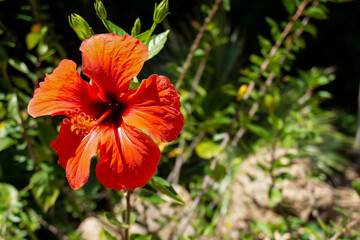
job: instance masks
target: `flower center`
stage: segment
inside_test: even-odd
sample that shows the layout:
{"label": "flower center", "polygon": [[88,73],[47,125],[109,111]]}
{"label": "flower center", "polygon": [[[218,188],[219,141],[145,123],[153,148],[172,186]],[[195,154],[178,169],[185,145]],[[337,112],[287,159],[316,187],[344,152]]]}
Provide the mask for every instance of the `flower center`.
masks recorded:
{"label": "flower center", "polygon": [[91,130],[95,129],[97,125],[97,122],[88,115],[83,112],[81,112],[79,108],[74,110],[69,110],[66,115],[71,118],[69,119],[64,119],[63,122],[65,124],[71,124],[71,131],[76,133],[78,135],[84,135],[88,134]]}
{"label": "flower center", "polygon": [[[126,107],[123,104],[116,101],[115,101],[108,103],[108,109],[107,111],[101,118],[105,120],[104,123],[107,124],[109,120],[112,124],[119,125],[122,121],[122,116],[124,112]],[[107,113],[109,114],[106,114]],[[105,115],[107,116],[104,116]]]}

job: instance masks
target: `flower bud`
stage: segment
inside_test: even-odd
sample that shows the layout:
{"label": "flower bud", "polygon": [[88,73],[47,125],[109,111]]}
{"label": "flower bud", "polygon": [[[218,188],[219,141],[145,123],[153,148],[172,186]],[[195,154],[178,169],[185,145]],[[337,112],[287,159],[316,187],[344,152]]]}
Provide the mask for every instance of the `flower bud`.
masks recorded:
{"label": "flower bud", "polygon": [[102,2],[100,1],[102,0],[96,0],[95,4],[94,2],[94,7],[97,15],[100,19],[101,20],[106,20],[107,16],[107,12]]}
{"label": "flower bud", "polygon": [[237,101],[239,101],[243,98],[247,91],[248,87],[248,86],[247,84],[243,84],[243,86],[242,84],[238,90],[237,97]]}
{"label": "flower bud", "polygon": [[80,40],[84,40],[91,37],[94,33],[92,28],[89,25],[80,15],[76,14],[71,14],[69,17],[69,23],[70,25],[76,33]]}
{"label": "flower bud", "polygon": [[141,31],[141,23],[139,18],[137,18],[131,31],[131,36],[135,36],[139,34]]}
{"label": "flower bud", "polygon": [[168,0],[162,0],[159,5],[155,4],[155,8],[153,17],[153,21],[157,24],[162,22],[169,13],[169,11],[168,13],[169,7]]}

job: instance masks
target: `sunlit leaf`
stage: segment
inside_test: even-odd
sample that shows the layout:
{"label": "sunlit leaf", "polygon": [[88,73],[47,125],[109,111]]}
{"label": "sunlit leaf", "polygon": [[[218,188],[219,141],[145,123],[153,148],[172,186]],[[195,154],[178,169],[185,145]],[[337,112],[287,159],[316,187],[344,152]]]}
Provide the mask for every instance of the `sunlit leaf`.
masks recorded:
{"label": "sunlit leaf", "polygon": [[28,50],[32,50],[39,42],[41,38],[41,35],[38,33],[33,33],[31,32],[27,34],[25,38],[26,45]]}
{"label": "sunlit leaf", "polygon": [[282,198],[282,194],[280,189],[276,188],[275,186],[271,186],[268,193],[269,195],[269,200],[268,207],[273,208],[271,207],[275,207],[280,201],[281,203]]}
{"label": "sunlit leaf", "polygon": [[18,124],[21,124],[21,118],[19,112],[18,99],[16,94],[14,93],[10,93],[12,94],[8,94],[8,99],[9,97],[8,104],[8,116],[15,120]]}
{"label": "sunlit leaf", "polygon": [[221,152],[222,149],[221,149],[220,145],[210,140],[203,140],[197,145],[195,149],[198,156],[205,159],[210,159],[212,158]]}
{"label": "sunlit leaf", "polygon": [[165,42],[166,44],[168,33],[169,35],[169,30],[166,31],[162,33],[151,37],[148,44],[148,60],[152,58],[158,54],[164,46]]}
{"label": "sunlit leaf", "polygon": [[152,187],[153,189],[158,191],[164,194],[173,199],[182,203],[185,203],[182,199],[176,192],[170,184],[164,179],[160,177],[156,176],[154,176],[148,183],[148,185]]}
{"label": "sunlit leaf", "polygon": [[148,39],[150,32],[149,30],[146,31],[136,36],[137,39],[141,42],[146,43],[144,42]]}
{"label": "sunlit leaf", "polygon": [[112,33],[113,33],[117,34],[121,36],[128,35],[128,34],[125,30],[108,20],[103,20],[106,21],[108,26]]}
{"label": "sunlit leaf", "polygon": [[140,85],[139,81],[137,77],[134,77],[130,82],[129,89],[138,89]]}
{"label": "sunlit leaf", "polygon": [[18,201],[18,190],[13,186],[9,184],[5,183],[0,183],[0,207],[1,205],[5,207],[8,206],[10,206]]}
{"label": "sunlit leaf", "polygon": [[16,142],[15,140],[9,137],[3,137],[1,138],[0,139],[0,152],[3,151],[8,148],[15,144]]}
{"label": "sunlit leaf", "polygon": [[20,62],[22,61],[16,59],[10,58],[8,61],[10,65],[19,71],[26,74],[29,73],[29,70],[27,66],[24,62]]}
{"label": "sunlit leaf", "polygon": [[316,7],[312,6],[304,10],[304,15],[308,16],[312,18],[320,20],[324,20],[328,18],[328,17],[325,11],[319,7]]}

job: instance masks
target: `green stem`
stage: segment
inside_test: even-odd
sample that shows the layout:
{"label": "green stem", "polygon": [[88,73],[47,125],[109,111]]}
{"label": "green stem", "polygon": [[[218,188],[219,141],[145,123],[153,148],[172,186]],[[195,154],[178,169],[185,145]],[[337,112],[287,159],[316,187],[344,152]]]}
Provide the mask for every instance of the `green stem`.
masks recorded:
{"label": "green stem", "polygon": [[154,22],[153,23],[149,31],[147,38],[145,42],[145,45],[147,45],[149,41],[151,36],[155,29],[157,24]]}
{"label": "green stem", "polygon": [[101,21],[103,22],[103,23],[109,33],[112,33],[111,29],[109,27],[107,20],[106,19]]}

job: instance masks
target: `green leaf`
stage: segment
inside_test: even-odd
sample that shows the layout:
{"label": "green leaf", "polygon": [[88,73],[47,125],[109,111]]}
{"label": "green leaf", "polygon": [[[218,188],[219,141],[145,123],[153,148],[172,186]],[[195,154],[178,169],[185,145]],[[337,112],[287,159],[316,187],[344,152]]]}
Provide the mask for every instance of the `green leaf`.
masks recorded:
{"label": "green leaf", "polygon": [[141,42],[145,43],[145,42],[147,39],[150,33],[150,30],[148,30],[136,36],[137,39]]}
{"label": "green leaf", "polygon": [[327,236],[329,234],[329,230],[327,226],[323,221],[320,216],[317,216],[317,220],[321,227]]}
{"label": "green leaf", "polygon": [[107,212],[106,211],[105,216],[110,223],[120,228],[125,229],[129,229],[129,226],[127,226],[124,224],[118,221],[117,218],[111,213]]}
{"label": "green leaf", "polygon": [[268,207],[272,208],[276,206],[280,201],[281,203],[282,197],[282,195],[281,190],[273,186],[271,186],[269,190],[269,200]]}
{"label": "green leaf", "polygon": [[144,236],[146,235],[141,235],[137,233],[132,234],[130,236],[130,240],[150,240],[153,238],[151,237],[153,236],[149,235]]}
{"label": "green leaf", "polygon": [[358,180],[353,180],[352,183],[352,185],[354,189],[358,194],[360,197],[360,181]]}
{"label": "green leaf", "polygon": [[197,145],[195,149],[198,156],[205,159],[210,159],[212,158],[221,152],[222,149],[221,148],[218,144],[210,140],[203,140]]}
{"label": "green leaf", "polygon": [[282,2],[285,8],[288,12],[288,13],[292,15],[293,13],[294,15],[296,8],[297,10],[296,1],[297,0],[282,0]]}
{"label": "green leaf", "polygon": [[151,180],[148,183],[149,186],[158,191],[179,202],[184,203],[185,203],[182,199],[176,192],[173,188],[166,180],[162,178],[157,176],[153,176]]}
{"label": "green leaf", "polygon": [[26,45],[28,50],[32,50],[39,42],[41,38],[41,35],[38,33],[34,33],[30,32],[30,33],[26,35],[25,39]]}
{"label": "green leaf", "polygon": [[154,192],[143,188],[143,190],[142,188],[138,194],[138,197],[142,200],[150,202],[157,205],[164,203],[166,203],[166,201],[159,196]]}
{"label": "green leaf", "polygon": [[305,10],[304,11],[304,15],[305,15],[312,18],[320,20],[324,20],[328,18],[326,13],[322,8],[318,7],[311,6]]}
{"label": "green leaf", "polygon": [[16,18],[26,21],[30,22],[34,22],[34,18],[32,16],[23,14],[18,14],[17,13]]}
{"label": "green leaf", "polygon": [[53,177],[46,172],[44,171],[41,171],[34,173],[30,180],[30,184],[32,193],[36,202],[42,209],[45,213],[52,206],[54,205],[60,193],[58,185],[54,180]]}
{"label": "green leaf", "polygon": [[12,58],[8,60],[8,63],[13,67],[19,71],[26,74],[29,73],[29,70],[26,64],[25,63],[20,61],[16,59],[12,59]]}
{"label": "green leaf", "polygon": [[21,124],[21,118],[19,113],[19,109],[17,95],[14,93],[10,93],[12,94],[8,94],[8,99],[9,97],[8,104],[8,116],[13,119],[19,124]]}
{"label": "green leaf", "polygon": [[269,223],[263,221],[257,220],[255,219],[254,221],[254,225],[262,232],[270,236],[271,235],[272,235],[271,227]]}
{"label": "green leaf", "polygon": [[224,9],[229,12],[231,9],[231,4],[230,0],[224,0],[223,3]]}
{"label": "green leaf", "polygon": [[226,175],[226,167],[223,165],[218,163],[215,168],[213,172],[212,173],[211,177],[216,181],[218,182],[223,179]]}
{"label": "green leaf", "polygon": [[270,142],[272,140],[271,136],[267,130],[262,127],[258,125],[250,124],[247,125],[248,130],[249,130],[254,133],[268,142]]}
{"label": "green leaf", "polygon": [[318,96],[325,99],[331,99],[332,98],[332,94],[330,92],[326,91],[318,91]]}
{"label": "green leaf", "polygon": [[222,91],[231,96],[236,96],[238,95],[238,91],[233,84],[228,83],[228,84],[223,85],[221,88]]}
{"label": "green leaf", "polygon": [[140,85],[139,81],[137,77],[134,77],[130,82],[129,89],[138,89]]}
{"label": "green leaf", "polygon": [[344,217],[345,218],[349,218],[349,216],[340,208],[336,206],[334,206],[333,209],[334,210]]}
{"label": "green leaf", "polygon": [[17,202],[18,202],[18,190],[13,186],[9,184],[5,183],[0,183],[0,206],[9,207],[13,204]]}
{"label": "green leaf", "polygon": [[128,35],[128,34],[125,30],[108,20],[102,20],[106,22],[108,26],[112,33],[113,33],[117,34],[121,36]]}
{"label": "green leaf", "polygon": [[103,228],[103,232],[107,240],[117,240],[117,238],[111,235],[109,232],[104,229]]}
{"label": "green leaf", "polygon": [[158,54],[164,46],[165,42],[166,44],[168,33],[169,35],[169,30],[166,31],[162,33],[151,37],[148,44],[148,60],[152,58]]}
{"label": "green leaf", "polygon": [[13,139],[9,137],[2,137],[4,138],[0,138],[0,152],[10,147],[16,143],[17,142]]}

